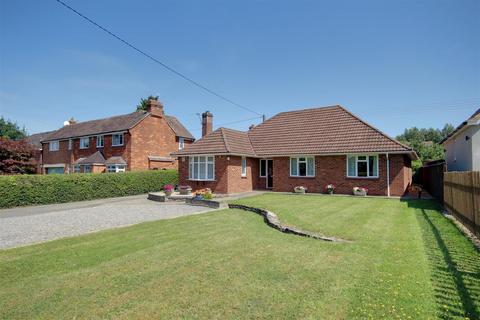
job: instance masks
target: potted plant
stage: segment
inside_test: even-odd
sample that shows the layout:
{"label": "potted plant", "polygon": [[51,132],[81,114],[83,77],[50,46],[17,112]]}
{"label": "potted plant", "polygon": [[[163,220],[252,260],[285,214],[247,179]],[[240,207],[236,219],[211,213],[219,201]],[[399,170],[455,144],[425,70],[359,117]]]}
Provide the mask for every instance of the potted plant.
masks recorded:
{"label": "potted plant", "polygon": [[333,194],[336,187],[334,184],[328,184],[325,188],[326,192],[331,195],[332,194]]}
{"label": "potted plant", "polygon": [[173,192],[173,188],[174,189],[172,185],[170,184],[168,184],[163,187],[163,191],[164,190],[166,196],[171,196]]}
{"label": "potted plant", "polygon": [[302,186],[298,186],[294,187],[294,192],[296,193],[305,194],[306,190],[306,188]]}
{"label": "potted plant", "polygon": [[354,187],[353,190],[353,194],[357,196],[366,196],[368,192],[368,188],[364,187]]}
{"label": "potted plant", "polygon": [[184,186],[179,186],[178,189],[180,194],[183,195],[187,195],[191,194],[192,190],[192,188],[191,187],[187,185],[182,185]]}

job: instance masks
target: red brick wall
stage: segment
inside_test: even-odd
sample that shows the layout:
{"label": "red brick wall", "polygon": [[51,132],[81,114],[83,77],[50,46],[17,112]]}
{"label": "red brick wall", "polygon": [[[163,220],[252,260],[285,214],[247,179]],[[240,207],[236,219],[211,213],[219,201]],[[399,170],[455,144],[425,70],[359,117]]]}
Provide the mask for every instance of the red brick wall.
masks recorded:
{"label": "red brick wall", "polygon": [[[230,156],[230,160],[228,162],[228,193],[236,193],[252,191],[253,189],[253,182],[258,175],[258,170],[254,169],[255,165],[255,159],[247,158],[247,173],[245,177],[241,177],[241,157],[237,156]],[[255,176],[255,179],[252,178]]]}
{"label": "red brick wall", "polygon": [[214,193],[218,193],[223,194],[229,193],[228,186],[228,178],[229,176],[227,156],[215,156],[215,181],[192,181],[188,180],[189,161],[189,157],[179,157],[179,185],[187,185],[191,186],[193,191],[206,188],[210,188]]}
{"label": "red brick wall", "polygon": [[[153,116],[149,116],[142,121],[136,126],[130,130],[132,135],[131,156],[131,170],[145,170],[155,168],[167,168],[178,169],[178,163],[169,163],[153,162],[149,161],[148,156],[150,155],[166,157],[170,157],[171,153],[178,150],[179,142],[174,132],[167,123],[164,117]],[[185,141],[185,145],[191,144],[191,141]]]}
{"label": "red brick wall", "polygon": [[[352,194],[353,187],[357,186],[368,187],[370,195],[387,195],[386,162],[386,155],[379,155],[379,178],[368,179],[364,178],[346,178],[346,156],[317,156],[315,162],[316,177],[310,178],[297,178],[289,176],[289,157],[273,158],[273,191],[291,192],[295,186],[301,185],[308,188],[308,192],[323,193],[326,185],[332,183],[336,185],[336,193],[343,194]],[[185,161],[180,161],[179,172],[181,185],[189,185],[194,189],[210,188],[216,193],[232,193],[245,192],[254,189],[264,189],[266,179],[259,177],[259,159],[247,158],[247,177],[241,177],[241,157],[230,156],[229,162],[226,156],[215,156],[215,173],[216,181],[206,182],[188,181],[188,157],[185,157]],[[402,196],[411,180],[411,171],[409,158],[403,155],[390,155],[390,191],[392,196]]]}
{"label": "red brick wall", "polygon": [[[366,178],[346,178],[346,156],[316,156],[315,163],[316,176],[312,178],[298,178],[289,176],[289,157],[274,158],[274,166],[273,191],[292,191],[295,186],[301,185],[308,188],[308,192],[323,192],[326,185],[332,183],[336,185],[335,193],[344,194],[352,194],[353,187],[359,186],[368,188],[371,195],[387,195],[386,159],[385,155],[379,155],[379,178],[368,179]],[[406,166],[405,155],[390,155],[390,191],[392,196],[402,196],[408,185],[406,177],[410,178],[411,172]]]}

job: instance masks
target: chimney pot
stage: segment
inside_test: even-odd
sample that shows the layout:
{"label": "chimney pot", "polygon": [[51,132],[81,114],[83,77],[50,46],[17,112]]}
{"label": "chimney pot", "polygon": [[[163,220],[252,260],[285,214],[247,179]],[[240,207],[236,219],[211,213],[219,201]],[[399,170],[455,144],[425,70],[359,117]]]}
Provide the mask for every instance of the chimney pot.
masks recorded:
{"label": "chimney pot", "polygon": [[203,113],[202,114],[202,137],[206,136],[207,135],[212,132],[213,128],[213,115],[211,112],[207,111]]}
{"label": "chimney pot", "polygon": [[163,117],[164,113],[164,109],[163,111],[164,106],[163,105],[160,101],[152,99],[149,99],[148,103],[147,104],[147,112],[148,112],[153,116],[159,117]]}

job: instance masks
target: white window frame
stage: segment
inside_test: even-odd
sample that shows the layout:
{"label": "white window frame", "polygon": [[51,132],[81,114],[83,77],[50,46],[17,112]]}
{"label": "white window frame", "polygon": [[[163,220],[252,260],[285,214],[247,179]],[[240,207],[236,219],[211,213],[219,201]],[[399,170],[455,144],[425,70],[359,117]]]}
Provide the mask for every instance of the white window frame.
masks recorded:
{"label": "white window frame", "polygon": [[[372,179],[379,178],[379,155],[377,154],[347,154],[346,159],[346,174],[347,178]],[[358,176],[358,163],[360,162],[366,162],[367,166],[367,176]],[[370,161],[369,157],[376,157],[376,166],[377,170],[376,175],[374,175],[370,176]],[[349,175],[349,168],[348,163],[349,157],[355,157],[355,175]],[[361,157],[366,157],[366,160],[360,160],[358,159],[359,155]]]}
{"label": "white window frame", "polygon": [[[81,138],[80,139],[80,149],[88,149],[90,146],[90,138],[88,137],[83,137]],[[87,142],[85,145],[85,141]]]}
{"label": "white window frame", "polygon": [[[97,135],[96,138],[96,147],[99,148],[103,148],[104,146],[104,135]],[[98,143],[101,142],[100,144]]]}
{"label": "white window frame", "polygon": [[122,164],[109,164],[108,166],[107,164],[106,171],[108,173],[114,173],[125,172],[126,170],[126,165]]}
{"label": "white window frame", "polygon": [[81,173],[81,166],[77,164],[73,166],[73,173]]}
{"label": "white window frame", "polygon": [[[86,173],[92,173],[93,171],[93,166],[91,165],[83,165],[83,172]],[[89,168],[88,172],[87,169],[87,168]]]}
{"label": "white window frame", "polygon": [[[113,147],[118,146],[123,146],[124,144],[124,133],[115,133],[117,134],[112,134],[112,145]],[[116,136],[120,137],[121,135],[121,143],[119,144],[120,143],[115,144],[114,141],[114,137]]]}
{"label": "white window frame", "polygon": [[68,141],[68,150],[72,150],[73,142],[72,138],[71,140],[70,138]]}
{"label": "white window frame", "polygon": [[[315,167],[315,157],[313,156],[291,156],[289,160],[289,169],[290,177],[301,178],[311,178],[315,177],[316,172]],[[308,158],[313,159],[313,174],[311,175],[308,174]],[[299,171],[300,163],[305,163],[306,169],[306,175],[304,176],[299,175],[300,169]],[[297,161],[297,173],[296,175],[292,174],[292,159],[296,159]],[[300,158],[305,158],[305,160],[300,162]]]}
{"label": "white window frame", "polygon": [[[264,178],[268,177],[267,176],[267,159],[258,159],[260,160],[259,165],[259,177]],[[266,174],[262,175],[262,169],[261,171],[262,166],[262,162],[264,162],[264,165],[265,173]]]}
{"label": "white window frame", "polygon": [[50,141],[49,144],[49,151],[59,151],[60,143],[59,139],[54,141]]}
{"label": "white window frame", "polygon": [[179,137],[179,148],[178,146],[179,150],[180,150],[184,149],[185,143],[185,139],[183,137]]}
{"label": "white window frame", "polygon": [[247,175],[247,161],[246,157],[242,156],[244,157],[241,157],[241,175],[242,177],[246,177]]}
{"label": "white window frame", "polygon": [[[198,155],[194,156],[190,156],[189,159],[189,167],[188,171],[189,175],[189,180],[196,181],[214,181],[215,179],[215,156],[211,155]],[[205,178],[200,178],[200,164],[203,163],[201,158],[204,158],[205,162],[204,161],[205,167]],[[213,172],[212,173],[212,177],[208,179],[208,165],[211,164]],[[193,177],[195,176],[194,168],[196,163],[198,167],[198,173],[197,178]],[[209,162],[208,158],[212,158],[211,162],[210,160]]]}

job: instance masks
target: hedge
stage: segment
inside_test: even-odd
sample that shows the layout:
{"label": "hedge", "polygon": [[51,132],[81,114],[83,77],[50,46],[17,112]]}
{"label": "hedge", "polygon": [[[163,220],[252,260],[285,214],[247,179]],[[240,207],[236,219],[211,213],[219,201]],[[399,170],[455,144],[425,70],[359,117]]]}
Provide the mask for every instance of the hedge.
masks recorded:
{"label": "hedge", "polygon": [[175,170],[154,170],[150,171],[129,172],[113,174],[96,174],[92,173],[80,174],[27,175],[22,175],[0,176],[0,208],[44,204],[59,203],[134,195],[155,191],[160,191],[166,183],[176,185],[178,182],[178,172]]}

